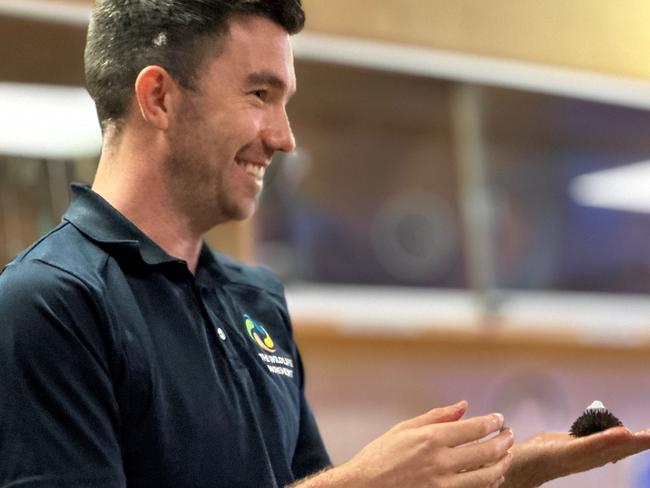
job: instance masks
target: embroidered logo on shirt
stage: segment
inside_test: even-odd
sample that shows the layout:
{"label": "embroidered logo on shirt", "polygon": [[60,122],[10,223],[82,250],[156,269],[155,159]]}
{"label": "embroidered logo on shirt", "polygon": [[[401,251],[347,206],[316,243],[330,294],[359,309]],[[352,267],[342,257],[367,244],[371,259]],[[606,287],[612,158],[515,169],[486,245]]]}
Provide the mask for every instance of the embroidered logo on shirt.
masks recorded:
{"label": "embroidered logo on shirt", "polygon": [[250,338],[262,349],[267,352],[259,352],[258,355],[261,360],[266,366],[269,372],[273,374],[290,378],[294,378],[294,366],[293,359],[279,354],[275,354],[277,349],[271,337],[264,327],[245,313],[244,318],[247,332]]}
{"label": "embroidered logo on shirt", "polygon": [[244,316],[247,332],[251,339],[255,341],[259,347],[268,352],[274,353],[276,349],[273,341],[271,337],[262,325],[256,322],[249,316],[246,313]]}

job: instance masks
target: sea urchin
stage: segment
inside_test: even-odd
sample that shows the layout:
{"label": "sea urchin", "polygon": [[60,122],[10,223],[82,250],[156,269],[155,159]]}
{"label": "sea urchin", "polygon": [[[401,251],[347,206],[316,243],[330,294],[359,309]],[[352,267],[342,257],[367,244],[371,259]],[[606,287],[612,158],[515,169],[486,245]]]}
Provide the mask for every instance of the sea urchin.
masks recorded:
{"label": "sea urchin", "polygon": [[580,417],[575,420],[570,429],[570,434],[575,437],[581,437],[603,431],[610,428],[624,425],[619,419],[606,409],[602,402],[598,401],[594,401],[584,412]]}

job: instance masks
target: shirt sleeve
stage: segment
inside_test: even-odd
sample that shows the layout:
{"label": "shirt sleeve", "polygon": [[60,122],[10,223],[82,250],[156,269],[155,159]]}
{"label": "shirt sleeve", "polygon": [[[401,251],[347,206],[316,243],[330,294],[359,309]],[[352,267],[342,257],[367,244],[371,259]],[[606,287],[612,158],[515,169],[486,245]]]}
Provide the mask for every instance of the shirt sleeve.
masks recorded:
{"label": "shirt sleeve", "polygon": [[97,487],[102,488],[125,487],[118,436],[119,428],[119,413],[111,381],[109,335],[105,329],[97,301],[86,285],[70,273],[39,261],[11,264],[0,277],[0,486],[43,487]]}
{"label": "shirt sleeve", "polygon": [[326,468],[331,466],[331,462],[328,454],[320,434],[319,429],[312,411],[304,394],[304,374],[302,361],[298,352],[297,354],[298,364],[300,369],[301,385],[300,432],[292,464],[292,469],[295,479],[299,480]]}
{"label": "shirt sleeve", "polygon": [[307,401],[303,398],[301,409],[300,429],[300,433],[292,465],[293,474],[297,480],[304,478],[321,470],[331,466],[331,462],[319,432],[315,419]]}

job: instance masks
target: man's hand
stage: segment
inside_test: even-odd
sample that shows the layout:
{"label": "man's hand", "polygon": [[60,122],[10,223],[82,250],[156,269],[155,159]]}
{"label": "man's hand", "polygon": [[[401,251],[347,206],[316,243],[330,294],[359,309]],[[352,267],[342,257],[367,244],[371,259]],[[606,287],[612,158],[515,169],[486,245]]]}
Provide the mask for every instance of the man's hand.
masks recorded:
{"label": "man's hand", "polygon": [[550,480],[602,466],[610,462],[615,462],[628,456],[650,449],[650,429],[634,433],[623,427],[617,427],[585,437],[575,438],[566,433],[559,432],[543,433],[513,448],[514,459],[502,487],[515,488],[527,488],[536,487]]}
{"label": "man's hand", "polygon": [[468,407],[465,401],[455,405],[434,409],[421,416],[402,422],[366,446],[350,461],[295,486],[301,488],[344,487],[348,488],[439,487],[451,488],[498,487],[502,482],[511,460],[510,448],[514,443],[513,433],[509,428],[490,438],[485,437],[499,431],[503,424],[503,416],[496,414],[460,420]]}

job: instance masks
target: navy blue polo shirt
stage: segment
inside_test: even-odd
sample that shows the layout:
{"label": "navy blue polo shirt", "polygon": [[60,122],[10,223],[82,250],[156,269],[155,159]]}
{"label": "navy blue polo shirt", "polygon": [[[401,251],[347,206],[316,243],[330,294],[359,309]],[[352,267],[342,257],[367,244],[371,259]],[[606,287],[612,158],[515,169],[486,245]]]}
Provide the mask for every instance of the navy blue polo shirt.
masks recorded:
{"label": "navy blue polo shirt", "polygon": [[168,255],[104,200],[85,186],[73,185],[73,201],[61,224],[10,263],[0,276],[0,486],[94,487],[251,488],[281,487],[325,467],[330,463],[303,392],[303,370],[294,342],[282,285],[266,270],[232,261],[203,247],[194,276],[184,262]]}

